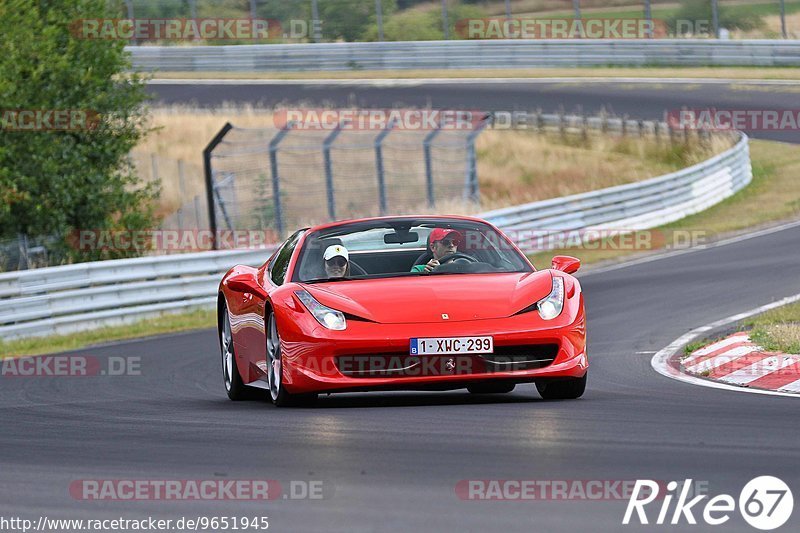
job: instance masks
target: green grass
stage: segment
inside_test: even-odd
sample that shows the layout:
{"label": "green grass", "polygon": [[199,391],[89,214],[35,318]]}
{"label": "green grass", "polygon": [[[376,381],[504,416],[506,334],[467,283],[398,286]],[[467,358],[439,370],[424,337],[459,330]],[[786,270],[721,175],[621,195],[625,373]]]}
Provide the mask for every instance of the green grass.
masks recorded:
{"label": "green grass", "polygon": [[781,307],[744,321],[743,326],[752,328],[750,336],[753,341],[768,350],[794,354],[800,354],[800,302]]}
{"label": "green grass", "polygon": [[693,342],[692,342],[685,346],[684,350],[684,354],[683,358],[687,357],[695,351],[700,349],[715,341],[703,340],[698,340]]}
{"label": "green grass", "polygon": [[216,315],[214,310],[199,309],[191,312],[172,314],[165,314],[160,317],[138,321],[127,325],[113,326],[65,335],[57,335],[45,337],[39,337],[0,342],[0,358],[47,354],[74,350],[97,344],[120,340],[138,338],[161,334],[209,328],[215,327]]}
{"label": "green grass", "polygon": [[[765,1],[742,4],[722,4],[721,9],[732,15],[763,16],[780,14],[779,1]],[[603,8],[591,8],[581,9],[582,18],[644,18],[644,7],[635,8],[618,10],[607,10]],[[653,19],[668,19],[675,16],[681,8],[674,6],[664,7],[655,5],[651,8]],[[545,12],[540,14],[530,13],[525,15],[536,15],[540,18],[548,19],[555,18],[571,18],[575,15],[573,10],[566,11]],[[800,1],[786,1],[785,6],[787,15],[800,11]]]}

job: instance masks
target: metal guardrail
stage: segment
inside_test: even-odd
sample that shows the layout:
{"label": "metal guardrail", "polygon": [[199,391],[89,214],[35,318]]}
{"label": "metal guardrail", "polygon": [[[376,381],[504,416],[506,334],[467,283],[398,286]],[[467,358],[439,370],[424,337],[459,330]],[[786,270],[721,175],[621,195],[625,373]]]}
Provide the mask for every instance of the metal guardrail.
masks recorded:
{"label": "metal guardrail", "polygon": [[729,197],[749,184],[752,179],[748,137],[741,132],[740,138],[734,147],[705,161],[682,170],[644,181],[491,211],[480,216],[516,237],[518,246],[525,251],[542,251],[531,243],[541,242],[541,237],[580,229],[587,235],[591,235],[591,230],[641,230],[667,224],[703,210]]}
{"label": "metal guardrail", "polygon": [[[106,325],[124,323],[170,311],[213,306],[220,275],[236,263],[257,265],[265,261],[275,248],[240,250],[138,258],[79,264],[0,274],[0,335],[4,339],[62,333]],[[747,135],[742,134],[735,146],[711,159],[680,171],[640,182],[478,214],[514,236],[598,228],[632,230],[652,228],[700,211],[723,200],[746,186],[752,178]],[[517,242],[524,249],[531,250],[530,242]]]}
{"label": "metal guardrail", "polygon": [[601,66],[800,66],[800,40],[740,40],[730,41],[705,39],[573,40],[477,40],[296,44],[203,46],[152,46],[128,47],[134,68],[146,71],[217,72],[236,71],[305,71],[436,69],[517,68]]}

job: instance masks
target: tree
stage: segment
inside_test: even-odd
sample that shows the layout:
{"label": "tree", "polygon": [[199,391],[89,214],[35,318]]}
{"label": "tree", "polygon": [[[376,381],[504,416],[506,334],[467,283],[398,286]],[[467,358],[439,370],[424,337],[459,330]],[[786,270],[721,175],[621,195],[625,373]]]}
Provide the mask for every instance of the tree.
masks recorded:
{"label": "tree", "polygon": [[[20,235],[58,237],[65,243],[60,251],[70,260],[81,260],[130,255],[126,252],[98,251],[84,255],[66,245],[67,237],[75,230],[134,230],[153,227],[151,202],[157,193],[156,185],[142,186],[128,157],[129,152],[147,132],[144,103],[147,98],[143,78],[126,73],[130,65],[124,50],[125,42],[119,40],[83,39],[71,31],[79,19],[114,17],[118,13],[108,11],[106,0],[3,0],[0,7],[0,105],[5,114],[0,117],[0,180],[0,238]],[[71,121],[67,130],[42,129],[14,131],[19,110],[74,112],[97,121],[93,129]]]}

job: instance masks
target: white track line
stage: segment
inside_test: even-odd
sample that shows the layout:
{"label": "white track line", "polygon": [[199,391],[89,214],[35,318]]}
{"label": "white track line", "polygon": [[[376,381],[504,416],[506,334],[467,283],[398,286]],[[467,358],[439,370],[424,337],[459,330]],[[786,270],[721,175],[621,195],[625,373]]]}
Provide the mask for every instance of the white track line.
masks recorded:
{"label": "white track line", "polygon": [[786,385],[785,385],[778,390],[782,391],[786,391],[789,392],[800,393],[800,379],[798,380],[793,382]]}
{"label": "white track line", "polygon": [[761,86],[765,85],[786,86],[797,86],[800,80],[742,79],[663,78],[597,77],[593,77],[497,78],[490,77],[482,78],[374,78],[350,79],[332,78],[310,79],[295,78],[291,79],[227,78],[155,78],[146,82],[151,85],[323,85],[393,87],[428,85],[467,84],[473,85],[482,84],[546,84],[563,83],[582,84],[586,83],[653,84],[691,84],[714,85],[732,84]]}
{"label": "white track line", "polygon": [[656,372],[670,378],[695,385],[733,391],[776,396],[800,397],[797,393],[782,392],[788,390],[796,390],[800,393],[800,380],[783,387],[780,391],[772,391],[742,387],[696,377],[685,374],[676,369],[669,364],[670,358],[686,345],[707,332],[711,331],[778,307],[800,301],[800,293],[775,302],[752,309],[711,323],[693,330],[683,335],[661,350],[651,359],[651,366]]}

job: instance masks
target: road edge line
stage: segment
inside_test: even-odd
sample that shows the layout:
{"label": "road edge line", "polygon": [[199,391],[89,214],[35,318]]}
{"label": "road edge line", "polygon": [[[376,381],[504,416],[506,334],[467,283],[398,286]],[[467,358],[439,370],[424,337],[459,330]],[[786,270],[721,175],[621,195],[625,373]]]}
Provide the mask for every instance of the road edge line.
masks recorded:
{"label": "road edge line", "polygon": [[727,384],[700,378],[683,373],[669,364],[671,358],[681,349],[692,341],[704,334],[747,318],[770,310],[779,307],[800,301],[800,293],[759,307],[727,317],[697,328],[681,336],[655,354],[651,360],[651,367],[658,373],[666,377],[682,382],[711,388],[765,395],[800,398],[800,394],[794,393],[756,389]]}

